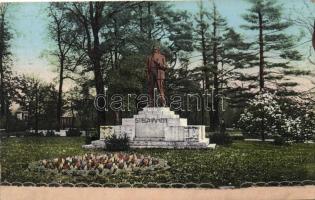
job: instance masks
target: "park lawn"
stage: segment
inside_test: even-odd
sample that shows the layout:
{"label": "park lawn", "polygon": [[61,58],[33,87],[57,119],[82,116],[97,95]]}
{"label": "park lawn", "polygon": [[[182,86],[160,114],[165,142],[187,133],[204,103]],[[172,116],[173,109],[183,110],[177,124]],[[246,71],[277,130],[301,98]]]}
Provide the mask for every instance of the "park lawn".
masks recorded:
{"label": "park lawn", "polygon": [[295,144],[288,146],[279,147],[269,143],[257,142],[248,142],[238,141],[227,147],[221,146],[213,150],[177,150],[155,149],[143,149],[131,150],[134,152],[160,158],[167,160],[171,168],[167,170],[156,172],[152,171],[145,174],[133,174],[121,173],[104,177],[96,175],[80,176],[41,174],[37,172],[31,172],[27,170],[28,164],[35,161],[65,156],[81,155],[88,152],[93,152],[93,150],[87,150],[80,148],[84,141],[84,137],[27,137],[23,138],[11,138],[1,139],[1,181],[18,182],[71,182],[84,182],[88,183],[95,182],[101,183],[140,182],[145,183],[152,182],[163,183],[161,182],[184,183],[192,182],[199,183],[211,183],[216,186],[229,185],[239,186],[242,182],[294,181],[315,179],[315,144]]}

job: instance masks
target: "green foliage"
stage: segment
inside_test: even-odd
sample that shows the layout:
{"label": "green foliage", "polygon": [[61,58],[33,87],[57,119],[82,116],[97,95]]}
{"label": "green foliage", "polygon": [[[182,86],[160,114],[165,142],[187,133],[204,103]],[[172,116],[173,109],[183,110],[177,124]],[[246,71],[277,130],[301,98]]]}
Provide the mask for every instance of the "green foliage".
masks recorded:
{"label": "green foliage", "polygon": [[54,131],[52,130],[48,130],[46,134],[46,137],[51,137],[56,136]]}
{"label": "green foliage", "polygon": [[99,135],[95,129],[88,129],[90,130],[86,130],[85,144],[92,144],[90,143],[94,140],[98,140],[99,139]]}
{"label": "green foliage", "polygon": [[125,135],[122,137],[117,137],[114,133],[113,135],[105,139],[105,146],[106,150],[113,151],[124,151],[129,150],[129,138]]}
{"label": "green foliage", "polygon": [[[283,19],[283,7],[277,1],[267,0],[250,0],[251,5],[246,14],[243,14],[243,18],[247,23],[241,26],[244,30],[249,30],[256,33],[257,37],[252,43],[251,47],[248,51],[254,53],[251,59],[247,60],[251,63],[251,67],[259,67],[259,85],[260,89],[268,89],[273,88],[270,86],[276,86],[279,88],[288,88],[291,84],[283,85],[278,85],[279,81],[286,77],[282,75],[292,74],[297,75],[302,75],[306,73],[302,72],[304,70],[294,69],[292,61],[296,61],[301,60],[302,57],[300,53],[295,49],[297,40],[293,35],[289,35],[284,32],[293,24]],[[257,80],[257,77],[251,80],[253,81]],[[268,81],[268,85],[264,83]]]}
{"label": "green foliage", "polygon": [[286,140],[282,137],[280,136],[275,136],[274,139],[274,144],[280,146],[287,144]]}
{"label": "green foliage", "polygon": [[231,139],[234,140],[244,140],[245,138],[243,134],[236,134],[234,135],[230,135]]}
{"label": "green foliage", "polygon": [[76,129],[72,128],[66,131],[66,136],[69,137],[77,137],[81,136],[81,133],[79,129]]}
{"label": "green foliage", "polygon": [[[2,3],[0,6],[0,118],[7,117],[11,116],[10,106],[12,105],[14,96],[16,94],[16,90],[14,89],[15,83],[15,77],[12,71],[12,58],[11,47],[13,35],[10,27],[9,10],[11,5],[8,3]],[[1,119],[2,124],[0,126],[7,126],[8,121]]]}
{"label": "green foliage", "polygon": [[310,100],[308,95],[305,95],[304,98],[297,97],[285,98],[281,98],[279,99],[279,103],[283,112],[287,115],[289,119],[288,118],[287,122],[290,122],[294,125],[296,125],[291,128],[291,134],[289,134],[290,139],[296,142],[303,142],[307,140],[310,140],[315,134],[315,118],[314,101]]}
{"label": "green foliage", "polygon": [[313,108],[314,104],[308,100],[300,99],[296,97],[290,97],[292,98],[278,96],[267,92],[256,95],[254,99],[250,100],[248,104],[241,116],[238,124],[242,129],[243,131],[252,135],[260,135],[263,140],[264,140],[266,136],[281,136],[286,141],[303,142],[310,139],[315,133],[314,129],[315,127],[315,114]]}
{"label": "green foliage", "polygon": [[210,136],[210,139],[211,143],[215,143],[219,145],[228,145],[232,144],[233,141],[231,136],[229,134],[225,133],[221,133],[215,132],[214,134]]}
{"label": "green foliage", "polygon": [[284,74],[287,75],[310,75],[311,73],[311,71],[301,70],[298,69],[294,70],[284,70]]}
{"label": "green foliage", "polygon": [[281,125],[284,121],[284,117],[277,98],[274,94],[266,93],[262,93],[255,96],[255,98],[249,101],[247,106],[244,110],[239,119],[238,126],[242,129],[244,133],[248,133],[251,135],[256,135],[261,136],[262,140],[263,140],[268,136],[272,135],[281,134],[280,129]]}
{"label": "green foliage", "polygon": [[27,128],[27,122],[19,120],[16,118],[12,116],[11,116],[7,119],[9,119],[7,124],[7,128],[6,126],[8,132],[10,132],[25,131]]}
{"label": "green foliage", "polygon": [[20,110],[28,112],[28,118],[27,123],[29,129],[54,129],[56,125],[56,112],[57,92],[54,84],[48,84],[40,80],[29,76],[23,75],[18,78],[18,86],[16,89],[19,91],[16,96],[15,101],[17,103],[20,105]]}
{"label": "green foliage", "polygon": [[0,129],[4,129],[6,128],[5,124],[6,126],[6,118],[4,117],[0,117]]}

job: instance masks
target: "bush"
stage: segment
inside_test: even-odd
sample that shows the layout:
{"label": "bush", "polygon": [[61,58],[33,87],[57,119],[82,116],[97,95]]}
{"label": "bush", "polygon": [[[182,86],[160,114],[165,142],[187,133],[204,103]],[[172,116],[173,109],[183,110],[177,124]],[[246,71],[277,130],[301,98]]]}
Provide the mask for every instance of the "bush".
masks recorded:
{"label": "bush", "polygon": [[231,139],[234,140],[244,140],[245,139],[244,135],[240,134],[236,134],[234,135],[230,135]]}
{"label": "bush", "polygon": [[99,135],[95,129],[88,129],[90,130],[86,130],[86,134],[85,141],[86,144],[91,144],[92,141],[97,140],[100,138]]}
{"label": "bush", "polygon": [[254,135],[260,135],[263,140],[269,136],[280,136],[287,140],[290,140],[296,142],[303,142],[310,139],[315,133],[315,113],[313,109],[314,104],[308,100],[296,98],[288,98],[279,96],[266,92],[256,95],[254,99],[250,100],[247,107],[241,115],[238,124],[242,131]]}
{"label": "bush", "polygon": [[106,150],[115,151],[122,151],[129,150],[130,146],[129,145],[129,138],[125,135],[122,137],[117,137],[115,134],[105,139],[105,146]]}
{"label": "bush", "polygon": [[6,118],[4,117],[0,117],[0,129],[3,129],[7,128],[6,125]]}
{"label": "bush", "polygon": [[279,136],[275,136],[274,139],[274,144],[280,146],[282,146],[286,144],[286,141],[283,137]]}
{"label": "bush", "polygon": [[279,128],[283,124],[285,117],[284,113],[282,111],[278,101],[278,97],[275,95],[267,92],[265,93],[261,93],[256,95],[254,99],[249,100],[248,105],[244,110],[239,119],[238,124],[242,131],[254,135],[260,135],[263,140],[269,135],[272,134],[277,135],[275,134],[280,134],[281,130]]}
{"label": "bush", "polygon": [[79,129],[68,129],[70,130],[66,131],[66,136],[69,137],[77,137],[81,136],[81,131],[80,133]]}
{"label": "bush", "polygon": [[226,133],[214,133],[214,134],[210,136],[210,141],[211,143],[215,143],[219,145],[228,145],[232,143],[232,139],[231,136]]}
{"label": "bush", "polygon": [[46,134],[47,138],[48,137],[56,136],[54,131],[52,130],[48,130]]}
{"label": "bush", "polygon": [[23,121],[16,119],[13,118],[9,120],[8,123],[7,131],[10,132],[14,132],[25,131],[27,128],[27,123],[24,121]]}
{"label": "bush", "polygon": [[96,136],[86,136],[85,141],[86,144],[91,144],[92,141],[97,140],[100,138]]}

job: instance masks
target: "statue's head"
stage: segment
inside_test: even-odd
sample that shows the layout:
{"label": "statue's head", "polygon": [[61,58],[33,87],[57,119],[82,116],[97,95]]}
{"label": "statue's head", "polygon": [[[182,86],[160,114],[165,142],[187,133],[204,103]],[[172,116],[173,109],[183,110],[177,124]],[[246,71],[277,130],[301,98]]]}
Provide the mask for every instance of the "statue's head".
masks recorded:
{"label": "statue's head", "polygon": [[152,53],[156,53],[160,52],[160,46],[158,44],[154,44],[156,45],[153,45],[152,49]]}

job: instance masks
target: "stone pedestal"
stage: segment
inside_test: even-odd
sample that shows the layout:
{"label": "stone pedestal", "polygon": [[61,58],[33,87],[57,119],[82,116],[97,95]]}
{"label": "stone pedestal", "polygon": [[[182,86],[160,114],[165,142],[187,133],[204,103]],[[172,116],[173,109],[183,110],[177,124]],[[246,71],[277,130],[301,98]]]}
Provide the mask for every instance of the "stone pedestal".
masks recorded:
{"label": "stone pedestal", "polygon": [[132,118],[122,118],[122,125],[118,126],[105,126],[101,127],[100,139],[102,140],[110,135],[115,134],[119,137],[123,137],[125,134],[129,139],[131,148],[205,148],[209,147],[209,139],[205,137],[205,126],[199,125],[187,125],[187,119],[181,118],[167,107],[146,107]]}

